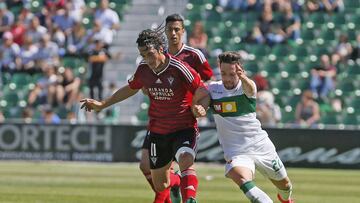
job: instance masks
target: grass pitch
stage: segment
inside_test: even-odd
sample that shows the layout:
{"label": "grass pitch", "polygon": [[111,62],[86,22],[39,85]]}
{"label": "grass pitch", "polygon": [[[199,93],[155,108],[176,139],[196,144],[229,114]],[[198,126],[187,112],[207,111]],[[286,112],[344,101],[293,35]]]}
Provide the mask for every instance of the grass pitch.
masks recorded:
{"label": "grass pitch", "polygon": [[[136,164],[101,163],[59,162],[34,162],[12,161],[0,161],[0,203],[7,203],[151,203],[153,194]],[[316,169],[299,169],[289,168],[288,172],[294,186],[294,197],[297,203],[353,203],[360,202],[360,170],[338,170]],[[199,180],[198,203],[231,203],[248,202],[243,194],[234,183],[223,177],[223,165],[208,164],[197,164],[197,168]],[[263,189],[276,202],[276,191],[269,181],[260,174],[257,174],[256,181],[257,186]]]}

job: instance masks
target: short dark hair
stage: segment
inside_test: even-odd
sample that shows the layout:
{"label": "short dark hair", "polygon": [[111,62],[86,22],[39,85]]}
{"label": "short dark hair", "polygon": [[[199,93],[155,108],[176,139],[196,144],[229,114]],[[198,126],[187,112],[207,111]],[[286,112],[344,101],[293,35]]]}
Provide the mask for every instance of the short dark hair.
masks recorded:
{"label": "short dark hair", "polygon": [[143,46],[147,47],[151,47],[152,45],[155,49],[159,50],[161,46],[163,49],[165,46],[165,40],[163,34],[162,28],[161,27],[157,27],[159,28],[153,30],[151,29],[147,29],[140,32],[138,37],[136,41],[139,47],[143,47]]}
{"label": "short dark hair", "polygon": [[184,26],[184,19],[180,14],[174,13],[176,14],[172,14],[167,16],[165,22],[165,24],[166,26],[169,22],[173,22],[180,21],[182,25],[183,28]]}
{"label": "short dark hair", "polygon": [[222,63],[236,64],[239,64],[242,68],[243,66],[242,62],[242,58],[241,56],[238,52],[234,51],[228,51],[221,53],[218,57],[220,65]]}

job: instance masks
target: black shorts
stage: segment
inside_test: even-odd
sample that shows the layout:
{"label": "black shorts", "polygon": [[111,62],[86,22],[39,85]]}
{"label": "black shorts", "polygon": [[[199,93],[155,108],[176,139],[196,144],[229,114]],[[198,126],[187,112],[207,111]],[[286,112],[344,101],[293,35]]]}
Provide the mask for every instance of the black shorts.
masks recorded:
{"label": "black shorts", "polygon": [[150,135],[149,137],[150,131],[147,131],[146,135],[143,141],[142,149],[148,149],[149,151],[150,141],[149,139]]}
{"label": "black shorts", "polygon": [[189,129],[180,130],[173,133],[168,134],[164,135],[151,132],[149,132],[145,138],[145,140],[148,139],[148,141],[143,141],[148,144],[145,149],[149,149],[150,168],[155,169],[163,167],[170,162],[174,160],[177,151],[182,147],[187,147],[193,149],[195,153],[196,151],[197,138],[199,134],[198,128],[187,128]]}

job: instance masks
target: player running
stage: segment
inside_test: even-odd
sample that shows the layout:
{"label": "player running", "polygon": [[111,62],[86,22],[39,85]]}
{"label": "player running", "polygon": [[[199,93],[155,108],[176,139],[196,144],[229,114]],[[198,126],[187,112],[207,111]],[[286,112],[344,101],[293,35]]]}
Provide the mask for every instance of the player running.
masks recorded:
{"label": "player running", "polygon": [[[165,31],[168,42],[168,53],[187,63],[199,73],[202,80],[206,81],[210,80],[213,75],[212,70],[207,60],[204,56],[200,50],[188,46],[182,42],[185,30],[184,27],[184,21],[181,15],[177,14],[168,15],[165,21]],[[149,150],[148,146],[150,146],[148,136],[146,136],[142,148],[142,154],[140,164],[140,168],[145,177],[153,189],[153,186],[150,173],[150,165],[149,158],[148,154]],[[166,193],[169,191],[155,192],[155,198],[154,203],[171,203],[170,194]],[[180,201],[178,196],[176,200],[172,201]],[[174,188],[178,188],[178,186],[174,184]],[[173,196],[176,196],[176,190],[173,194]],[[185,190],[192,190],[189,188]],[[181,174],[184,176],[187,174]]]}
{"label": "player running", "polygon": [[[198,73],[186,64],[170,55],[163,52],[164,43],[161,36],[162,32],[158,30],[148,30],[141,31],[138,37],[137,42],[139,51],[144,60],[139,65],[135,73],[125,86],[121,88],[110,97],[103,101],[97,101],[93,99],[83,99],[81,108],[85,108],[86,111],[99,111],[116,103],[124,100],[136,94],[140,89],[145,88],[150,99],[148,132],[149,140],[148,148],[152,181],[154,189],[159,192],[166,190],[169,194],[170,187],[180,183],[182,193],[183,201],[187,203],[194,203],[197,189],[198,182],[195,171],[193,167],[195,156],[197,138],[199,133],[196,120],[191,111],[192,99],[194,103],[201,98],[201,92],[204,92],[203,84]],[[170,173],[170,168],[174,158],[177,160],[182,174],[181,181],[179,176]]]}
{"label": "player running", "polygon": [[294,202],[291,198],[292,186],[284,166],[277,154],[275,148],[266,131],[262,130],[260,122],[256,118],[255,108],[256,106],[256,88],[255,83],[246,76],[241,61],[241,56],[236,52],[224,52],[218,56],[222,80],[217,82],[211,82],[208,87],[210,97],[206,97],[207,105],[192,105],[193,112],[198,116],[204,116],[211,97],[211,104],[217,129],[219,141],[224,152],[226,162],[225,169],[226,176],[234,181],[240,188],[251,202],[269,203],[273,202],[269,196],[256,186],[253,181],[255,173],[255,168],[265,176],[269,178],[273,184],[277,187],[278,193],[278,199],[283,203],[290,203]]}

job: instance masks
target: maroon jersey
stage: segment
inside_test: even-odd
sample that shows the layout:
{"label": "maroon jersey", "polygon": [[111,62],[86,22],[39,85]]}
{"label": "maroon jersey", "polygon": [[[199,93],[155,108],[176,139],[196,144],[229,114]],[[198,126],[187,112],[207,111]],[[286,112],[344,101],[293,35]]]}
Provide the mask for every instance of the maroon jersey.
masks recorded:
{"label": "maroon jersey", "polygon": [[140,89],[144,87],[148,92],[148,95],[150,99],[150,105],[148,113],[149,115],[149,125],[148,127],[150,131],[161,134],[167,134],[184,129],[197,126],[196,121],[191,111],[191,106],[193,94],[198,87],[204,86],[198,73],[187,64],[174,57],[166,54],[166,57],[169,58],[169,63],[165,69],[158,73],[154,72],[143,60],[139,65],[133,77],[128,82],[131,89]]}
{"label": "maroon jersey", "polygon": [[177,52],[174,56],[187,63],[199,73],[202,80],[205,81],[209,80],[213,75],[213,72],[207,60],[201,51],[192,47],[183,44],[182,48]]}

